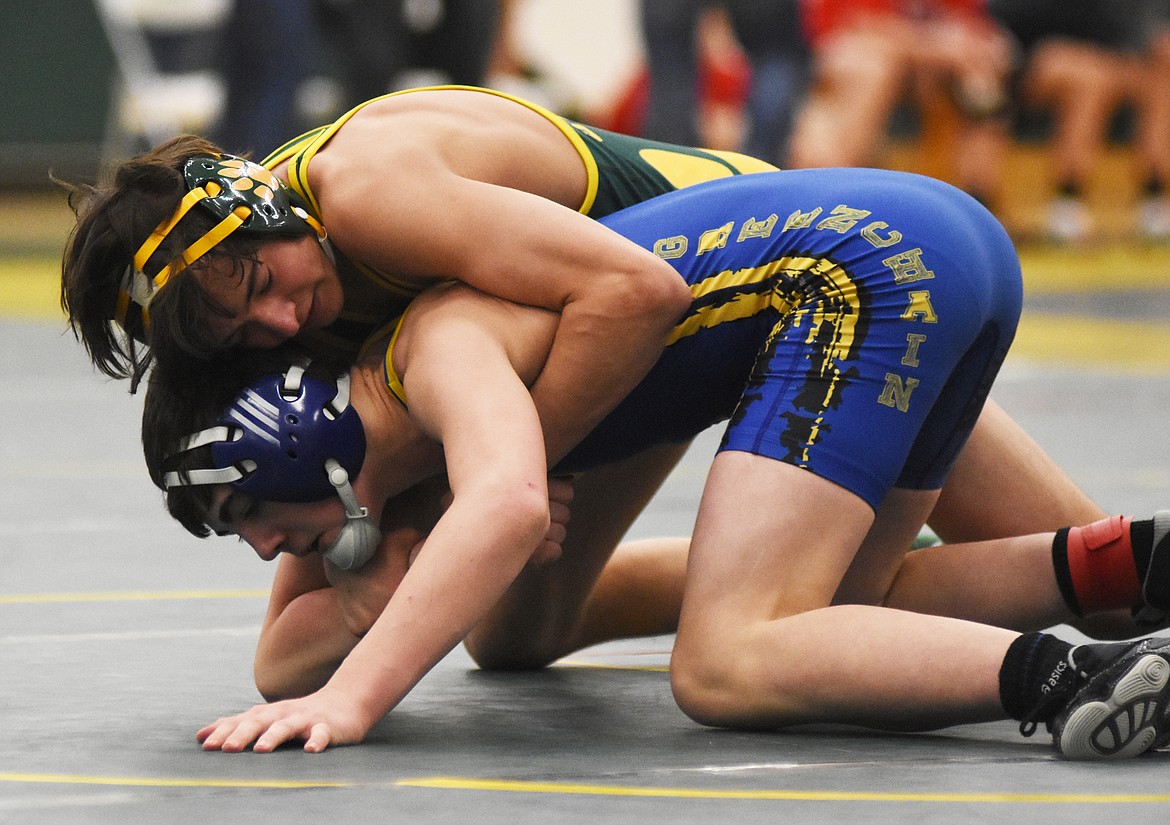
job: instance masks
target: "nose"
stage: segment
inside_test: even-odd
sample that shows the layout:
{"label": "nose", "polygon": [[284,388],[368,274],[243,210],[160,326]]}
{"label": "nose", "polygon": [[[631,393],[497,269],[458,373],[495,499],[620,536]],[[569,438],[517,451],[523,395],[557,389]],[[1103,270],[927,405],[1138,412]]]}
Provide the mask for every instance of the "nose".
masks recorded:
{"label": "nose", "polygon": [[272,561],[282,552],[286,545],[287,538],[284,534],[277,531],[260,528],[245,528],[240,530],[239,535],[245,542],[249,544],[260,558],[265,561]]}
{"label": "nose", "polygon": [[297,305],[292,299],[278,299],[273,299],[259,302],[255,309],[253,320],[256,326],[266,331],[272,336],[282,342],[291,338],[300,332],[301,324],[297,314]]}

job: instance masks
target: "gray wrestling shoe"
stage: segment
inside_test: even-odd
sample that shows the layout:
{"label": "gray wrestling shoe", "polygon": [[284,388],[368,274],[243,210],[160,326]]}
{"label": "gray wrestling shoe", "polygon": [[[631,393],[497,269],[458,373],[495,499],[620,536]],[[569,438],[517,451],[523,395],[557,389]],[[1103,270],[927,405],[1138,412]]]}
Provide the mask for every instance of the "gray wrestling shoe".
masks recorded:
{"label": "gray wrestling shoe", "polygon": [[1069,654],[1069,665],[1077,671],[1077,676],[1066,693],[1067,703],[1050,724],[1055,748],[1067,759],[1084,760],[1131,758],[1170,742],[1170,637],[1153,637],[1127,644],[1089,644],[1076,647]]}

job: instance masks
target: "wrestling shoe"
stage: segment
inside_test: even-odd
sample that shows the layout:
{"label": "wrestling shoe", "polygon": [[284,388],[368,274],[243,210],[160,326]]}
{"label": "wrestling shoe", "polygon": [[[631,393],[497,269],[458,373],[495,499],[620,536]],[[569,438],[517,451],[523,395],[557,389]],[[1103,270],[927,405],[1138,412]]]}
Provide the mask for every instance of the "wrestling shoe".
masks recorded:
{"label": "wrestling shoe", "polygon": [[1065,699],[1064,705],[1049,725],[1057,751],[1065,758],[1079,760],[1130,758],[1170,743],[1170,637],[1152,637],[1131,643],[1079,645],[1070,651],[1067,664],[1074,672],[1072,680],[1063,680],[1061,696],[1049,695],[1043,705],[1050,708],[1054,700]]}

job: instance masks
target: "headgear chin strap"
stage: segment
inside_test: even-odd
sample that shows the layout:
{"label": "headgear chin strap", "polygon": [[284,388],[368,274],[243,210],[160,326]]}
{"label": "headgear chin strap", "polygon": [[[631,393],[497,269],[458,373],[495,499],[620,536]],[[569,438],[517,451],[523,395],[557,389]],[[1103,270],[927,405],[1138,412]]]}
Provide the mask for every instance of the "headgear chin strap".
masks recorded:
{"label": "headgear chin strap", "polygon": [[365,432],[356,410],[349,403],[350,378],[346,372],[332,385],[306,375],[304,365],[293,365],[282,375],[269,375],[251,384],[214,425],[183,439],[172,456],[210,444],[212,467],[167,472],[164,477],[165,488],[211,484],[229,484],[259,500],[281,502],[310,502],[338,495],[345,507],[346,521],[336,541],[322,553],[333,563],[346,570],[358,569],[370,560],[380,541],[380,531],[365,507],[360,506],[349,480],[360,472],[365,457]]}
{"label": "headgear chin strap", "polygon": [[[159,224],[137,251],[122,278],[114,318],[124,329],[140,338],[148,329],[150,321],[148,307],[155,293],[173,277],[238,230],[254,233],[272,233],[287,236],[307,224],[314,230],[329,255],[326,230],[309,212],[298,195],[265,167],[245,159],[226,154],[221,156],[199,155],[188,158],[183,167],[183,174],[189,190],[171,216]],[[220,222],[188,247],[177,261],[170,262],[153,275],[145,273],[150,259],[187,213],[197,204],[210,211]]]}

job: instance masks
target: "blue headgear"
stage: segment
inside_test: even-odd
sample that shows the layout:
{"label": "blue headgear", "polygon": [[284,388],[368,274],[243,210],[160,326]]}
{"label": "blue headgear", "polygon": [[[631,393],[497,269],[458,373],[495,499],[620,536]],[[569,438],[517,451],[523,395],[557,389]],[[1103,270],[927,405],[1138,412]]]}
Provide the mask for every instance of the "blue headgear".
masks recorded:
{"label": "blue headgear", "polygon": [[282,502],[306,502],[324,499],[337,492],[345,506],[347,521],[335,543],[323,553],[327,558],[342,569],[355,569],[367,563],[380,541],[380,532],[365,508],[359,505],[349,480],[360,472],[366,449],[365,432],[357,412],[349,403],[350,376],[344,373],[332,385],[306,375],[304,365],[293,365],[282,375],[267,375],[243,391],[215,425],[185,438],[172,456],[211,444],[212,467],[165,473],[164,487],[229,484],[259,500]]}

